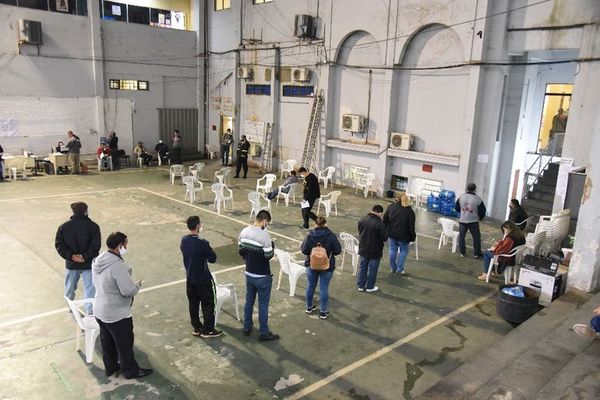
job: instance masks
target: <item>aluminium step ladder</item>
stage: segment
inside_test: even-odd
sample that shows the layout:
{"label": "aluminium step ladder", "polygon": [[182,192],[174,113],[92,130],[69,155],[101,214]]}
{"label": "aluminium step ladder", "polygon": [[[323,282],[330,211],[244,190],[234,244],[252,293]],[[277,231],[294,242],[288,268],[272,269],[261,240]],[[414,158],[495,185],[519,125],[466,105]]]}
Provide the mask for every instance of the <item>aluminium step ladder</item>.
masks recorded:
{"label": "aluminium step ladder", "polygon": [[311,111],[305,142],[302,159],[301,166],[304,166],[307,170],[312,171],[316,153],[317,138],[318,138],[321,125],[321,118],[324,101],[323,89],[322,88],[314,99]]}

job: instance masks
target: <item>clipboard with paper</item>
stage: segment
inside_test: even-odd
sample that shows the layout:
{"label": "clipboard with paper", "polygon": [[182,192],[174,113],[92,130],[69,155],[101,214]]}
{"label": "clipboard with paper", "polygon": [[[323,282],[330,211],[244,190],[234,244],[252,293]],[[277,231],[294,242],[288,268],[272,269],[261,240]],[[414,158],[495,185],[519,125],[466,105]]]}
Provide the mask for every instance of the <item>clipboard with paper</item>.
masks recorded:
{"label": "clipboard with paper", "polygon": [[309,208],[310,206],[309,202],[306,200],[302,200],[300,203],[300,205],[302,209]]}

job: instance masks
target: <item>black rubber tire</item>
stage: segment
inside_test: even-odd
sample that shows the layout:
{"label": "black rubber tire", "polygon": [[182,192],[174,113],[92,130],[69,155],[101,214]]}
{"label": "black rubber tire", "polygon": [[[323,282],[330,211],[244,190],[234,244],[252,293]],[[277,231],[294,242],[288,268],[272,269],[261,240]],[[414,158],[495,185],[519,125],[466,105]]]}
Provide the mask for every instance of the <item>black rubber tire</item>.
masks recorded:
{"label": "black rubber tire", "polygon": [[496,310],[498,315],[505,320],[514,324],[520,324],[543,308],[538,304],[539,296],[536,292],[528,288],[524,288],[527,297],[524,298],[512,296],[503,292],[502,293],[502,288],[520,286],[514,284],[510,285],[500,285],[496,301]]}

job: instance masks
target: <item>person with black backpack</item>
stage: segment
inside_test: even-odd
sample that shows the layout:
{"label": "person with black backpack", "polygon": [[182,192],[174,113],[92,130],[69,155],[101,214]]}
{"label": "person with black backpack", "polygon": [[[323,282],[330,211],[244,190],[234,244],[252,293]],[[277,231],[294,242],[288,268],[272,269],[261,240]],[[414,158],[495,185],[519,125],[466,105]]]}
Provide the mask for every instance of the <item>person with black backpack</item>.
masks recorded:
{"label": "person with black backpack", "polygon": [[301,251],[306,257],[305,262],[308,284],[306,291],[306,313],[311,314],[317,307],[313,302],[313,298],[318,280],[320,283],[320,319],[326,319],[329,315],[328,303],[329,297],[329,285],[335,269],[335,255],[339,255],[343,249],[337,237],[326,225],[326,218],[318,216],[315,220],[316,227],[309,231],[301,246]]}

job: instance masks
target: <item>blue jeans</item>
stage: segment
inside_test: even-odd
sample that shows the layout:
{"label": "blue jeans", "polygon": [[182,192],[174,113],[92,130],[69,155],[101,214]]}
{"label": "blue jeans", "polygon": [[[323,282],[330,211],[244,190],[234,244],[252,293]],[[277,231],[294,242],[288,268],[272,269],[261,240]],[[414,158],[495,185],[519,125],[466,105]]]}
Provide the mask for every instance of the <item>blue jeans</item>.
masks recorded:
{"label": "blue jeans", "polygon": [[263,335],[269,333],[268,322],[268,309],[270,298],[272,283],[272,276],[257,278],[246,275],[246,302],[244,308],[244,330],[249,331],[253,326],[252,315],[255,299],[258,294],[258,314],[260,327],[259,334]]}
{"label": "blue jeans", "polygon": [[593,328],[596,333],[600,333],[600,316],[595,316],[591,319],[590,324],[592,328]]}
{"label": "blue jeans", "polygon": [[489,265],[491,260],[494,256],[493,252],[489,250],[485,250],[483,253],[483,272],[486,273],[488,272]]}
{"label": "blue jeans", "polygon": [[368,258],[360,256],[359,270],[357,284],[359,288],[373,289],[375,285],[378,270],[380,262],[380,258]]}
{"label": "blue jeans", "polygon": [[329,285],[333,275],[333,271],[330,270],[326,271],[315,271],[307,267],[306,269],[308,284],[306,291],[306,303],[307,309],[312,308],[313,304],[313,298],[317,283],[317,281],[320,281],[319,290],[320,288],[320,311],[324,313],[328,311],[328,304],[329,294],[328,296]]}
{"label": "blue jeans", "polygon": [[405,261],[408,255],[410,242],[403,242],[389,237],[389,246],[390,268],[392,272],[404,272],[404,267]]}
{"label": "blue jeans", "polygon": [[[75,293],[80,275],[83,279],[84,289],[84,293],[83,298],[95,298],[95,288],[92,281],[92,273],[91,269],[85,270],[76,270],[66,269],[65,280],[65,286],[64,295],[72,301],[75,297]],[[91,305],[88,305],[87,308],[88,313],[92,314],[92,309]]]}

